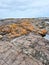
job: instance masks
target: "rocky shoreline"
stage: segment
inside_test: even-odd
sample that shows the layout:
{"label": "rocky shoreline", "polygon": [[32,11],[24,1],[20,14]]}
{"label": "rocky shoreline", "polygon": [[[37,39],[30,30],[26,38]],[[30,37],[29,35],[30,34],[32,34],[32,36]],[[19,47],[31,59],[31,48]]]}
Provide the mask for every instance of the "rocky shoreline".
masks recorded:
{"label": "rocky shoreline", "polygon": [[[49,34],[49,24],[45,22],[43,22],[48,20],[49,21],[48,19],[40,19],[36,18],[38,19],[30,18],[31,19],[27,18],[29,19],[24,18],[26,19],[8,19],[0,20],[0,64],[3,65],[49,65],[49,40],[46,40],[43,36],[47,34]],[[10,33],[10,37],[9,35]]]}

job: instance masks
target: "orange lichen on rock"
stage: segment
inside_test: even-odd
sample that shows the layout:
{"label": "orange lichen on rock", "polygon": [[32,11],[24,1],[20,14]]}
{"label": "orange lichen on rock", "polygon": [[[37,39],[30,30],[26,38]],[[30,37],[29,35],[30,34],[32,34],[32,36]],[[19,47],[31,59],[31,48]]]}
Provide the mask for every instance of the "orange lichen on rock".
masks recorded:
{"label": "orange lichen on rock", "polygon": [[15,28],[19,25],[14,23],[12,24],[10,24],[9,27],[14,28]]}
{"label": "orange lichen on rock", "polygon": [[13,32],[8,34],[8,38],[20,37],[19,36],[21,35],[16,33],[17,32]]}
{"label": "orange lichen on rock", "polygon": [[11,38],[18,37],[22,35],[28,34],[28,32],[32,32],[33,31],[38,34],[45,35],[47,31],[45,29],[41,29],[37,28],[37,29],[30,23],[32,22],[24,21],[19,23],[14,23],[6,25],[0,26],[0,35],[7,35],[5,34],[9,35],[6,37]]}
{"label": "orange lichen on rock", "polygon": [[[10,25],[11,31],[9,35],[9,38],[17,37],[22,35],[27,34],[27,30],[22,27],[18,26],[20,25],[13,26],[13,24]],[[15,24],[14,23],[14,25],[15,25]]]}
{"label": "orange lichen on rock", "polygon": [[21,27],[19,27],[18,30],[21,35],[26,34],[27,34],[27,30]]}
{"label": "orange lichen on rock", "polygon": [[38,31],[39,34],[44,35],[47,33],[46,29],[41,29],[39,33]]}
{"label": "orange lichen on rock", "polygon": [[30,31],[33,31],[34,30],[34,26],[30,23],[26,21],[27,22],[23,22],[22,21],[21,26]]}

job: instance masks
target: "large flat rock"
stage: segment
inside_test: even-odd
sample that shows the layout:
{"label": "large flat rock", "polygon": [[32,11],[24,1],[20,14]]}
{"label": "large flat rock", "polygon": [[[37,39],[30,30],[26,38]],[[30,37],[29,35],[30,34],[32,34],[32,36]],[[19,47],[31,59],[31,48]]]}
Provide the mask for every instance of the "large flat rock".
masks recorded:
{"label": "large flat rock", "polygon": [[[45,19],[42,19],[34,18],[36,19],[32,18],[27,18],[21,19],[17,18],[19,19],[6,19],[0,20],[0,28],[2,24],[2,27],[4,24],[4,26],[8,24],[8,25],[12,23],[13,25],[13,23],[17,23],[20,24],[18,23],[27,21],[31,22],[31,23],[35,28],[36,29],[37,29],[37,31],[35,34],[34,30],[35,31],[34,29],[33,31],[23,35],[18,36],[17,38],[17,36],[14,38],[9,39],[11,38],[8,39],[7,36],[7,34],[0,32],[0,65],[49,65],[49,41],[45,39],[42,37],[41,36],[39,33],[38,35],[37,32],[40,33],[38,32],[39,30],[38,29],[46,29],[48,32],[47,33],[49,34],[49,25],[45,23],[45,20],[47,21],[47,19],[44,20]],[[8,28],[5,28],[6,31],[9,31]],[[30,29],[30,28],[28,25],[29,29]],[[25,29],[27,28],[26,26]],[[1,32],[1,28],[0,30]],[[4,35],[1,35],[2,34]]]}
{"label": "large flat rock", "polygon": [[29,33],[28,35],[24,35],[16,38],[10,41],[1,41],[0,39],[0,65],[49,65],[49,41],[45,39],[38,35],[32,34],[34,33]]}

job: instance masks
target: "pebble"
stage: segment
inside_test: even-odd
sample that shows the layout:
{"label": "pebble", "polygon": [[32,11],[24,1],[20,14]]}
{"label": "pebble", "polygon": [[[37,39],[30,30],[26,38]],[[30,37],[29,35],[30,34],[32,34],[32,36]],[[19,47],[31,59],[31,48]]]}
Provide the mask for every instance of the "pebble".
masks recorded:
{"label": "pebble", "polygon": [[40,60],[43,61],[43,58],[41,56]]}
{"label": "pebble", "polygon": [[48,61],[44,60],[44,64],[45,63]]}
{"label": "pebble", "polygon": [[2,37],[4,36],[0,35],[0,39],[4,38]]}

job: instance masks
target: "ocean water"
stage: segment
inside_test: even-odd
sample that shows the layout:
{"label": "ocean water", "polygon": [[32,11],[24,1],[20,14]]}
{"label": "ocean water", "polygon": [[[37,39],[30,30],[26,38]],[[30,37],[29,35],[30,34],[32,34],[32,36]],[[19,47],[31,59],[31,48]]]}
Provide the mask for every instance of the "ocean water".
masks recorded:
{"label": "ocean water", "polygon": [[49,40],[49,35],[47,33],[46,36],[44,38],[48,40]]}

